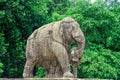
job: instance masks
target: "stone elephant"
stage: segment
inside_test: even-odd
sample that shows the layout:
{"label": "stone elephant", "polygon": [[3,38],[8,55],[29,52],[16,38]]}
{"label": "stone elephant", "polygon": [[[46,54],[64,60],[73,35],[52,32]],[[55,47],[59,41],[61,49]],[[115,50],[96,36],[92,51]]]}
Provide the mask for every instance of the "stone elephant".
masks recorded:
{"label": "stone elephant", "polygon": [[[29,37],[27,41],[26,50],[26,62],[23,73],[23,77],[27,78],[29,77],[33,77],[33,71],[35,66],[38,65],[43,67],[46,69],[47,73],[46,77],[52,78],[59,77],[69,77],[74,78],[72,77],[77,77],[77,67],[80,60],[82,56],[82,53],[84,49],[85,42],[85,38],[82,31],[81,30],[79,25],[74,19],[70,17],[67,17],[59,21],[50,23],[43,26],[35,30]],[[78,46],[72,50],[72,54],[70,54],[70,43],[74,41],[78,43]],[[73,65],[73,75],[70,71],[70,63],[74,64]]]}

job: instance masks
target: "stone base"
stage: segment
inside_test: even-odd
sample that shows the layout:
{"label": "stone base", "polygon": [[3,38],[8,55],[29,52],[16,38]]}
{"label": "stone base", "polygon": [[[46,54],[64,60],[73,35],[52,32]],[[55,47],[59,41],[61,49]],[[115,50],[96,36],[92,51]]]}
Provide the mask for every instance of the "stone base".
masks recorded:
{"label": "stone base", "polygon": [[114,80],[112,79],[100,79],[96,78],[90,79],[85,79],[73,78],[0,78],[0,80]]}
{"label": "stone base", "polygon": [[23,79],[26,80],[85,80],[83,79],[71,78],[37,78],[33,79]]}
{"label": "stone base", "polygon": [[30,78],[32,79],[28,78],[30,79],[23,79],[26,80],[80,80],[82,79],[78,79],[76,78],[77,79],[73,78],[34,78],[36,79]]}

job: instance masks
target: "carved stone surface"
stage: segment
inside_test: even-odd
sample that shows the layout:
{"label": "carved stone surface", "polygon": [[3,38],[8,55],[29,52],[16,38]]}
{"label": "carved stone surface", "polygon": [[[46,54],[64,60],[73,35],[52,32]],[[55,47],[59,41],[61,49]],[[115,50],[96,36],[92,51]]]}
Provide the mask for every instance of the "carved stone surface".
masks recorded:
{"label": "carved stone surface", "polygon": [[[82,57],[82,53],[84,48],[85,43],[85,39],[83,33],[80,28],[79,24],[72,18],[71,17],[67,17],[59,21],[50,23],[43,26],[35,30],[29,37],[27,41],[26,50],[26,63],[24,68],[23,77],[28,78],[33,77],[33,72],[34,66],[38,65],[43,67],[46,69],[47,73],[46,78],[51,78],[68,77],[70,78],[77,77],[77,67]],[[74,41],[78,43],[78,46],[73,48],[71,54],[70,53],[70,43]],[[70,64],[72,64],[73,69],[73,73],[70,72]]]}

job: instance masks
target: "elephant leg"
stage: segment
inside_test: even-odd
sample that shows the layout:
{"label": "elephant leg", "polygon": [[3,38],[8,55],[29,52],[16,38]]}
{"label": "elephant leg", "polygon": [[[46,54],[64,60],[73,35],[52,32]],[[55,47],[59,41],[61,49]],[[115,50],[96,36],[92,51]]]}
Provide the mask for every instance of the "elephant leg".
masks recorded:
{"label": "elephant leg", "polygon": [[53,78],[55,73],[55,67],[53,67],[52,65],[48,66],[51,68],[47,69],[47,73],[46,77],[49,78]]}
{"label": "elephant leg", "polygon": [[58,78],[62,77],[63,76],[61,70],[62,72],[61,67],[59,64],[56,66],[55,73],[55,77]]}
{"label": "elephant leg", "polygon": [[[54,67],[47,70],[47,78],[59,78],[63,76],[61,72],[61,68],[59,64],[58,65]],[[51,66],[51,65],[50,64],[50,66]]]}
{"label": "elephant leg", "polygon": [[72,72],[75,78],[77,78],[77,65],[75,64],[72,65],[73,71],[74,72]]}
{"label": "elephant leg", "polygon": [[56,42],[57,43],[53,43],[53,45],[54,45],[52,49],[54,50],[52,51],[55,55],[57,58],[60,65],[62,69],[63,75],[63,77],[73,77],[73,75],[70,71],[70,64],[67,51],[66,50],[64,46]]}
{"label": "elephant leg", "polygon": [[24,68],[23,75],[24,78],[32,78],[33,76],[33,70],[35,65],[34,61],[30,60],[27,60]]}

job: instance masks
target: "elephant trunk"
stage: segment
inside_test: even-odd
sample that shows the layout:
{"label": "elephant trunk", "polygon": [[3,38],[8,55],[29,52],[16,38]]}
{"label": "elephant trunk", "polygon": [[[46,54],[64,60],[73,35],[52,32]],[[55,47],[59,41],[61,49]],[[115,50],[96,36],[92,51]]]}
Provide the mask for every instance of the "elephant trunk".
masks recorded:
{"label": "elephant trunk", "polygon": [[84,49],[84,44],[86,43],[82,42],[84,43],[80,42],[82,43],[78,43],[78,58],[81,59],[82,58],[82,54]]}
{"label": "elephant trunk", "polygon": [[72,61],[77,62],[82,58],[82,54],[84,49],[85,44],[85,40],[84,36],[77,36],[75,37],[74,38],[75,42],[77,42],[78,46],[73,48],[72,50],[72,54],[73,56]]}

